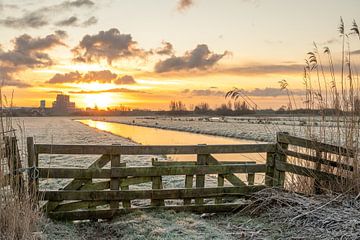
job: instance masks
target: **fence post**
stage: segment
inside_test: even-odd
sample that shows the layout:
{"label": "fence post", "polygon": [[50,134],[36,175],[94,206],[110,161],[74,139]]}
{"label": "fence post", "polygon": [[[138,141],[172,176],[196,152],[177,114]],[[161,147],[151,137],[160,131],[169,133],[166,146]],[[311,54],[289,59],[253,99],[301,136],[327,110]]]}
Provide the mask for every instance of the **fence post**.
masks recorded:
{"label": "fence post", "polygon": [[[218,178],[217,179],[218,183],[218,187],[224,187],[224,181],[225,179],[223,174],[218,174]],[[218,204],[222,203],[223,202],[223,198],[221,197],[217,197],[219,198],[215,198],[215,203]]]}
{"label": "fence post", "polygon": [[28,169],[29,167],[28,176],[28,189],[30,196],[36,200],[37,193],[36,168],[37,167],[36,164],[37,160],[36,159],[36,155],[34,146],[34,142],[33,137],[28,137],[27,140],[28,163]]}
{"label": "fence post", "polygon": [[[317,179],[319,178],[315,176],[314,179],[314,193],[316,194],[320,194],[321,192],[321,184],[320,179]],[[321,165],[320,161],[319,161],[321,157],[322,157],[322,152],[318,150],[316,150],[316,156],[318,160],[318,162],[315,163],[315,169],[319,171],[321,171]]]}
{"label": "fence post", "polygon": [[[152,189],[162,189],[163,187],[162,181],[162,177],[160,176],[153,176],[152,179]],[[151,205],[154,206],[164,206],[164,200],[159,200],[151,199]],[[158,160],[152,159],[152,165],[154,165],[154,162]]]}
{"label": "fence post", "polygon": [[10,155],[8,156],[11,160],[12,157],[12,162],[11,164],[12,168],[10,168],[11,171],[14,177],[15,182],[15,185],[13,189],[19,193],[20,195],[24,190],[24,185],[23,174],[17,170],[22,168],[22,166],[19,151],[16,137],[11,137],[10,144]]}
{"label": "fence post", "polygon": [[[120,161],[121,156],[119,155],[112,155],[111,153],[110,157],[111,165],[111,170],[113,170],[113,168],[116,168],[121,166]],[[120,180],[119,178],[115,178],[111,177],[110,184],[110,190],[117,190],[118,192],[120,185]],[[119,207],[119,201],[111,201],[110,204],[110,208],[113,209],[118,209]]]}
{"label": "fence post", "polygon": [[289,149],[288,148],[288,143],[281,140],[280,135],[289,135],[289,133],[285,132],[278,132],[277,135],[277,139],[275,159],[274,166],[274,181],[273,185],[277,187],[284,187],[285,181],[285,172],[283,171],[279,171],[276,166],[276,163],[277,161],[282,162],[286,162],[287,158],[287,157],[283,150]]}
{"label": "fence post", "polygon": [[266,157],[266,168],[265,181],[265,185],[269,187],[273,187],[274,185],[274,174],[275,168],[274,170],[275,162],[275,152],[267,152]]}
{"label": "fence post", "polygon": [[[205,175],[203,174],[197,174],[196,177],[196,188],[204,188],[205,186]],[[197,154],[197,165],[206,165],[208,157],[208,154]],[[195,204],[199,204],[200,205],[204,203],[204,199],[202,198],[196,198],[195,200]],[[207,144],[200,144],[197,146],[204,146]]]}

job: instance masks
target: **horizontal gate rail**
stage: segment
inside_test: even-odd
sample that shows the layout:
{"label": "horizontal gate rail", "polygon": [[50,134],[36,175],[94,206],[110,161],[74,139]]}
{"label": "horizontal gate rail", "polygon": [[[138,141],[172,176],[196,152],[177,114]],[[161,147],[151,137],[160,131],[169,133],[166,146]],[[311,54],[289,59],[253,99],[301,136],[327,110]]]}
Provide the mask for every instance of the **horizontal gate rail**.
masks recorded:
{"label": "horizontal gate rail", "polygon": [[35,144],[35,151],[39,154],[96,154],[94,155],[105,154],[138,155],[176,154],[201,154],[224,153],[244,153],[267,152],[273,151],[275,148],[275,144],[252,144],[230,145],[166,145],[133,146],[102,145],[61,145],[39,144]]}

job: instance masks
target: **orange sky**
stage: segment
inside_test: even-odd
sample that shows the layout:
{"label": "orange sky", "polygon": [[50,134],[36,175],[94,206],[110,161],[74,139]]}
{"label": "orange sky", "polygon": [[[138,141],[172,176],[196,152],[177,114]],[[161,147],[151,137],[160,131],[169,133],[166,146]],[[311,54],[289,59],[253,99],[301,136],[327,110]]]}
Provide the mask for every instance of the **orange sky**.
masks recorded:
{"label": "orange sky", "polygon": [[[351,28],[352,16],[357,16],[357,11],[360,7],[359,1],[301,1],[301,3],[282,0],[257,0],[249,1],[231,0],[227,1],[205,0],[184,1],[176,0],[159,0],[156,5],[151,1],[130,0],[118,1],[105,0],[101,1],[86,0],[56,1],[47,0],[35,2],[29,0],[17,1],[4,0],[0,2],[2,36],[0,38],[0,70],[4,84],[3,90],[8,96],[14,89],[14,105],[19,106],[38,106],[41,99],[45,99],[49,108],[57,93],[69,94],[78,107],[115,107],[120,105],[145,109],[167,109],[170,100],[181,100],[190,108],[201,102],[208,102],[213,108],[227,101],[224,97],[225,93],[235,87],[241,89],[255,101],[260,108],[277,108],[288,103],[286,93],[279,90],[279,80],[286,79],[300,101],[303,93],[302,76],[303,63],[307,52],[313,50],[314,39],[322,53],[323,46],[329,46],[334,54],[335,62],[338,58],[337,54],[342,47],[337,31],[340,16],[346,13],[345,24],[347,30]],[[359,60],[360,41],[351,39],[354,52],[353,59]],[[319,13],[318,8],[326,9]]]}

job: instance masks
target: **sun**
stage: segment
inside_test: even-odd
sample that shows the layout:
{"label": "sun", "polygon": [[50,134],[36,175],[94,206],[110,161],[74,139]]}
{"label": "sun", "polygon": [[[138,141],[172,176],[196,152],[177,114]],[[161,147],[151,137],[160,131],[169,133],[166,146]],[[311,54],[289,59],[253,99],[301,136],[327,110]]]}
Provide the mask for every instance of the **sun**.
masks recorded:
{"label": "sun", "polygon": [[84,102],[87,108],[88,107],[92,108],[96,107],[100,109],[105,109],[109,107],[113,103],[112,98],[109,93],[101,93],[97,94],[86,94],[84,97]]}

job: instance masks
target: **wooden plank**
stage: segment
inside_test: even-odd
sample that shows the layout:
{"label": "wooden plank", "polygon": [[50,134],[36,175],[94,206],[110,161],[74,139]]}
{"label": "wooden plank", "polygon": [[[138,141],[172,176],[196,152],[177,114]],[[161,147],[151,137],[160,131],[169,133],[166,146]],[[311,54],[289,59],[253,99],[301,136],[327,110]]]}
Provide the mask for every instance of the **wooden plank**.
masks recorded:
{"label": "wooden plank", "polygon": [[248,174],[247,177],[248,184],[249,186],[253,186],[255,181],[255,174]]}
{"label": "wooden plank", "polygon": [[[152,189],[163,189],[162,178],[162,176],[158,176],[156,177],[152,177]],[[164,200],[159,200],[151,199],[151,205],[154,206],[163,206],[165,205]],[[158,162],[158,160],[153,158],[152,161],[152,166]]]}
{"label": "wooden plank", "polygon": [[[79,189],[92,187],[92,180],[90,179],[74,179],[63,188],[63,190],[75,190]],[[110,155],[102,155],[91,164],[88,168],[91,169],[100,169],[106,165],[110,160]],[[43,207],[46,211],[51,211],[56,210],[56,209],[59,205],[62,202],[52,202],[48,201]],[[126,165],[121,164],[122,167]]]}
{"label": "wooden plank", "polygon": [[326,159],[321,157],[312,156],[307,154],[297,152],[283,149],[282,151],[287,155],[290,156],[308,161],[320,163],[324,165],[330,166],[332,167],[341,168],[345,170],[352,171],[353,171],[353,166]]}
{"label": "wooden plank", "polygon": [[[79,188],[82,190],[101,190],[110,189],[110,181],[102,181],[98,182],[91,182],[93,183],[86,184]],[[65,189],[68,190],[77,190],[75,189]]]}
{"label": "wooden plank", "polygon": [[[185,178],[185,188],[191,189],[193,186],[193,175],[186,175]],[[184,205],[188,205],[191,204],[191,199],[189,198],[185,198],[184,201]]]}
{"label": "wooden plank", "polygon": [[[120,178],[120,186],[123,187],[127,187],[131,185],[141,184],[149,182],[152,182],[152,177],[130,177],[126,178]],[[125,189],[121,188],[123,189],[121,190],[127,190]]]}
{"label": "wooden plank", "polygon": [[[111,169],[118,167],[120,167],[120,155],[110,155],[111,165]],[[120,179],[116,177],[112,177],[110,181],[110,189],[113,190],[119,190],[120,184]],[[115,209],[119,208],[119,202],[117,201],[111,201],[110,203],[110,207],[111,209]]]}
{"label": "wooden plank", "polygon": [[354,157],[355,155],[355,151],[351,149],[347,149],[339,146],[323,143],[313,140],[306,139],[289,135],[287,134],[282,133],[278,133],[278,141],[282,143],[285,143],[293,145],[316,150],[323,152],[325,152],[342,155],[343,156]]}
{"label": "wooden plank", "polygon": [[11,177],[10,174],[8,174],[0,176],[0,188],[10,185],[10,181]]}
{"label": "wooden plank", "polygon": [[[317,194],[321,194],[321,183],[320,179],[319,179],[315,177],[314,180],[314,193]],[[321,171],[321,166],[322,166],[320,162],[316,162],[315,164],[315,168],[317,171]],[[321,158],[321,154],[323,154],[319,151],[316,151],[316,158],[320,159]]]}
{"label": "wooden plank", "polygon": [[[163,189],[162,178],[161,176],[157,177],[152,177],[152,189]],[[165,204],[164,205],[164,200],[159,200],[151,199],[151,205],[154,206],[164,206]]]}
{"label": "wooden plank", "polygon": [[[167,161],[163,160],[165,161],[155,161],[153,162],[153,166],[177,166],[192,165],[196,165],[196,161]],[[223,165],[230,164],[256,164],[256,161],[218,161],[218,164],[225,164]]]}
{"label": "wooden plank", "polygon": [[293,164],[285,163],[281,161],[276,161],[276,166],[280,171],[284,171],[293,173],[309,177],[315,177],[322,180],[327,181],[344,181],[345,179],[340,176],[320,171],[313,169],[308,168],[294,165]]}
{"label": "wooden plank", "polygon": [[273,187],[274,185],[274,174],[275,156],[275,152],[268,152],[266,156],[266,166],[265,181],[265,185],[269,187]]}
{"label": "wooden plank", "polygon": [[35,144],[35,150],[41,154],[94,154],[98,155],[102,154],[139,155],[175,154],[200,154],[223,153],[243,153],[264,152],[275,151],[275,144],[250,144],[228,145],[208,145],[204,146],[200,145],[153,145],[127,146],[105,145],[67,145]]}
{"label": "wooden plank", "polygon": [[78,201],[76,202],[64,203],[57,206],[56,211],[56,212],[61,211],[72,211],[82,209],[93,209],[97,207],[98,206],[102,206],[107,205],[110,203],[107,201]]}
{"label": "wooden plank", "polygon": [[[210,155],[206,154],[198,154],[197,157],[197,166],[206,166],[208,157]],[[205,186],[205,174],[197,174],[196,177],[196,188],[204,188]],[[195,200],[195,204],[199,204],[200,205],[204,203],[204,199],[202,198],[196,198]]]}
{"label": "wooden plank", "polygon": [[[223,174],[224,178],[228,180],[229,182],[235,186],[246,186],[246,183],[245,183],[238,177],[234,174],[232,173],[228,173],[230,174]],[[209,165],[219,165],[219,161],[211,155],[210,154],[207,160]],[[251,163],[250,165],[257,165]],[[246,166],[248,166],[247,164],[243,164]]]}
{"label": "wooden plank", "polygon": [[[277,133],[277,146],[275,154],[275,159],[276,159],[275,163],[277,162],[279,161],[282,162],[286,162],[287,160],[287,156],[280,150],[284,149],[288,149],[288,143],[283,143],[279,138],[280,134],[282,136],[284,136],[289,133]],[[285,171],[282,171],[277,168],[276,167],[276,163],[275,165],[274,172],[274,186],[279,187],[284,187],[285,181]]]}
{"label": "wooden plank", "polygon": [[184,188],[152,190],[129,190],[125,191],[121,190],[89,191],[69,190],[58,191],[54,190],[44,191],[40,191],[44,200],[51,200],[55,201],[72,200],[97,201],[116,201],[140,199],[173,199],[196,198],[210,198],[224,196],[246,196],[254,192],[256,192],[265,188],[265,186],[259,185],[254,186],[238,187],[226,187],[204,188],[196,188],[190,189]]}
{"label": "wooden plank", "polygon": [[248,204],[218,204],[214,205],[199,205],[173,206],[153,207],[131,208],[127,209],[105,210],[78,211],[64,212],[51,212],[47,216],[55,220],[65,220],[69,221],[74,220],[100,219],[108,219],[120,215],[131,213],[135,211],[163,211],[168,210],[172,211],[181,212],[188,211],[186,212],[205,213],[209,213],[228,212],[239,211],[244,208],[248,206]]}
{"label": "wooden plank", "polygon": [[[28,162],[28,166],[29,168],[36,167],[35,152],[34,145],[34,141],[32,137],[28,137],[27,140],[27,147],[28,159],[27,157]],[[36,181],[34,177],[35,173],[33,168],[29,173],[28,176],[28,189],[30,196],[32,196],[34,199],[36,196],[37,189],[36,182]]]}
{"label": "wooden plank", "polygon": [[[218,187],[223,187],[224,185],[224,175],[219,174],[217,179],[218,183]],[[219,197],[215,199],[215,203],[218,204],[222,203],[223,201],[224,200],[220,197]]]}
{"label": "wooden plank", "polygon": [[[7,156],[9,160],[8,162],[9,164],[9,170],[13,175],[12,187],[13,191],[15,191],[20,194],[22,194],[25,190],[23,175],[21,172],[16,171],[17,169],[21,169],[22,167],[21,161],[20,159],[20,155],[19,151],[16,137],[11,137],[9,142],[8,143],[8,144],[10,148],[9,155]],[[7,140],[9,140],[8,137]]]}
{"label": "wooden plank", "polygon": [[39,168],[40,178],[75,178],[79,179],[102,178],[104,179],[112,177],[125,177],[129,176],[140,177],[174,175],[184,175],[221,174],[244,173],[252,173],[265,172],[266,168],[266,164],[244,165],[235,164],[235,165],[230,164],[228,165],[186,166],[162,167],[132,167],[108,169],[89,169],[67,168]]}

